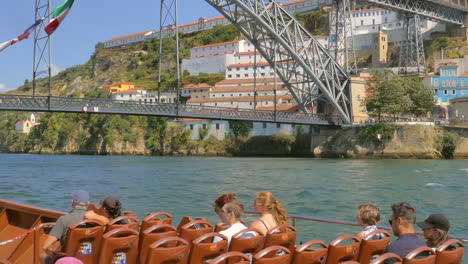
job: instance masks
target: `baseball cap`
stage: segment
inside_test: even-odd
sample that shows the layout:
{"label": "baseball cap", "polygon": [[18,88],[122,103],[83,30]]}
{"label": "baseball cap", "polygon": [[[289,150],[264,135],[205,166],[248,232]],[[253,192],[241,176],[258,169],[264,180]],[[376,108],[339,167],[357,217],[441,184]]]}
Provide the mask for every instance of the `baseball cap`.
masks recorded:
{"label": "baseball cap", "polygon": [[109,196],[101,200],[101,204],[103,207],[115,209],[121,209],[121,203],[118,198],[117,198],[113,196]]}
{"label": "baseball cap", "polygon": [[89,198],[89,194],[88,192],[83,190],[80,190],[73,193],[72,194],[72,200],[76,203],[80,205],[81,205],[85,206],[89,204],[90,199]]}
{"label": "baseball cap", "polygon": [[444,215],[440,214],[433,214],[428,217],[428,218],[421,222],[416,223],[420,228],[424,229],[435,228],[447,231],[449,230],[450,226],[449,220]]}

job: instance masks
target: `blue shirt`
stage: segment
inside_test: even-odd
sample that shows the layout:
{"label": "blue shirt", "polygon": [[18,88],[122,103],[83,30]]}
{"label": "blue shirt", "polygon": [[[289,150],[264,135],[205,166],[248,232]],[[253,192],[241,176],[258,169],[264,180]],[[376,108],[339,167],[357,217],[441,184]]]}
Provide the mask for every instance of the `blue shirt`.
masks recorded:
{"label": "blue shirt", "polygon": [[[386,249],[385,253],[393,253],[400,256],[404,260],[405,256],[413,250],[420,247],[425,246],[426,246],[424,242],[419,239],[416,234],[404,234],[401,236],[396,240],[391,243]],[[385,264],[391,264],[395,262],[397,260],[391,259],[385,261]]]}

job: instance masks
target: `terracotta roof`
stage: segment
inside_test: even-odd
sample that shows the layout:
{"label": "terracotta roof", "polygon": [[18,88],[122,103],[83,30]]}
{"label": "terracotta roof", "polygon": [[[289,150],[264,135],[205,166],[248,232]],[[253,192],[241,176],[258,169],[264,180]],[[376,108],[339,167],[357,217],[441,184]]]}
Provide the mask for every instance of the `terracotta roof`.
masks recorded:
{"label": "terracotta roof", "polygon": [[[254,83],[254,79],[252,78],[250,79],[226,79],[216,83],[215,86],[226,84],[233,84],[252,83],[252,84]],[[262,83],[268,82],[273,83],[275,80],[275,78],[257,78],[257,84]],[[281,79],[278,78],[276,79],[278,83],[282,83]]]}
{"label": "terracotta roof", "polygon": [[[253,85],[250,85],[246,86],[221,86],[213,87],[211,91],[211,93],[232,92],[238,92],[249,91],[253,92],[254,91],[254,87]],[[259,91],[271,91],[274,89],[274,85],[257,85],[256,90]],[[282,84],[278,84],[278,90],[287,90],[284,88],[284,84],[280,83]]]}
{"label": "terracotta roof", "polygon": [[23,124],[25,122],[23,121],[19,121],[15,124]]}
{"label": "terracotta roof", "polygon": [[129,89],[124,91],[118,92],[113,93],[115,94],[129,94],[142,93],[140,92],[145,91],[144,89],[136,88],[134,89]]}
{"label": "terracotta roof", "polygon": [[131,37],[140,35],[144,35],[150,32],[153,32],[153,30],[148,30],[146,31],[137,33],[124,36],[113,38],[109,40],[105,41],[106,42],[107,42],[123,39]]}
{"label": "terracotta roof", "polygon": [[[190,99],[186,102],[189,103],[197,103],[216,102],[228,102],[232,101],[241,102],[252,102],[254,101],[254,97],[250,96],[252,97],[226,97],[218,98],[198,99]],[[256,99],[258,101],[274,101],[274,96],[257,96]],[[294,98],[291,96],[277,96],[277,100],[283,99],[288,100]]]}
{"label": "terracotta roof", "polygon": [[[244,63],[240,64],[231,64],[226,67],[240,67],[253,66],[256,64],[252,63]],[[255,65],[259,66],[263,66],[268,65],[270,64],[267,62],[260,62]]]}
{"label": "terracotta roof", "polygon": [[193,84],[189,84],[185,86],[182,88],[181,89],[181,90],[192,89],[208,89],[213,87],[205,83],[203,83],[198,85]]}
{"label": "terracotta roof", "polygon": [[[295,111],[299,110],[298,106],[296,105],[277,105],[276,108],[276,110],[281,111]],[[275,109],[275,107],[273,106],[264,106],[260,107],[257,107],[257,110],[269,110],[274,111]]]}
{"label": "terracotta roof", "polygon": [[249,51],[245,52],[238,52],[237,55],[248,55],[255,54],[259,54],[261,53],[257,51],[257,52],[252,51]]}
{"label": "terracotta roof", "polygon": [[185,118],[179,121],[185,122],[198,121],[210,121],[207,119],[199,119],[189,118]]}
{"label": "terracotta roof", "polygon": [[202,83],[198,85],[198,88],[210,88],[213,87],[205,83]]}
{"label": "terracotta roof", "polygon": [[199,46],[193,48],[193,49],[197,49],[202,48],[214,46],[224,45],[227,44],[236,43],[240,42],[239,40],[235,40],[233,41],[225,42],[212,44]]}

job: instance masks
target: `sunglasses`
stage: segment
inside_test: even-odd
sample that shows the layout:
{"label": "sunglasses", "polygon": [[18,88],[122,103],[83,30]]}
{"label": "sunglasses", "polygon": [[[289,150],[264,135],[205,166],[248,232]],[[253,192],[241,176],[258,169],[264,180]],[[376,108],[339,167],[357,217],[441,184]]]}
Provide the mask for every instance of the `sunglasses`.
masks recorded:
{"label": "sunglasses", "polygon": [[392,225],[393,221],[394,220],[388,220],[389,224]]}

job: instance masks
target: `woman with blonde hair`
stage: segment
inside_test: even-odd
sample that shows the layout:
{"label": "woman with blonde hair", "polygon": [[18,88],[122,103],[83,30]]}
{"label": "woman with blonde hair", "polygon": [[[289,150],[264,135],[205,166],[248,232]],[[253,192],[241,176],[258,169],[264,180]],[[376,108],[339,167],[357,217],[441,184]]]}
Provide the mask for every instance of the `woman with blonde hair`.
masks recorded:
{"label": "woman with blonde hair", "polygon": [[265,236],[269,231],[273,229],[279,225],[288,223],[288,218],[287,214],[285,210],[279,201],[275,198],[271,192],[264,191],[258,193],[254,202],[254,211],[262,216],[259,219],[253,222],[250,227],[258,229]]}

